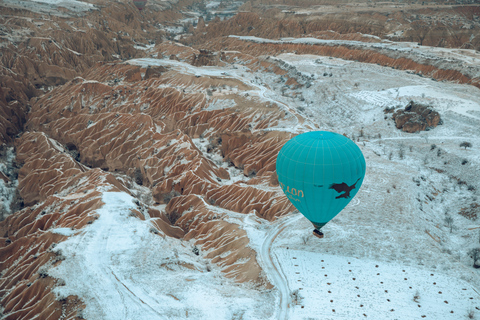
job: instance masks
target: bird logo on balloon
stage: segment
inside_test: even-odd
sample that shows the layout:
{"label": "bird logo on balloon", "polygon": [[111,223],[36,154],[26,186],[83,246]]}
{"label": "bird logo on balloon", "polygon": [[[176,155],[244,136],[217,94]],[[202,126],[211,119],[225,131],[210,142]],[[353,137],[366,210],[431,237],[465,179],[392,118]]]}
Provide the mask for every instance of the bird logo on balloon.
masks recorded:
{"label": "bird logo on balloon", "polygon": [[349,186],[344,182],[343,182],[340,184],[330,184],[332,185],[328,188],[331,189],[332,189],[339,193],[346,192],[336,197],[334,199],[347,198],[345,199],[350,198],[350,191],[353,190],[360,179],[360,177],[353,185]]}

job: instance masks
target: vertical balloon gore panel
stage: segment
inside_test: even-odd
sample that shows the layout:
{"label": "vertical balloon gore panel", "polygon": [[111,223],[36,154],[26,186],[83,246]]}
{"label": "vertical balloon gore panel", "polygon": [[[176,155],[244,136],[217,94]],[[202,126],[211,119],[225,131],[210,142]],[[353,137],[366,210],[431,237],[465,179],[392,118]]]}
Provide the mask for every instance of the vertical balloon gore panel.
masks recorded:
{"label": "vertical balloon gore panel", "polygon": [[366,165],[362,152],[356,144],[344,136],[336,133],[325,131],[313,131],[298,135],[287,142],[280,151],[277,158],[276,168],[279,182],[282,189],[287,197],[298,210],[318,228],[320,228],[336,216],[351,200],[359,190],[364,178]]}

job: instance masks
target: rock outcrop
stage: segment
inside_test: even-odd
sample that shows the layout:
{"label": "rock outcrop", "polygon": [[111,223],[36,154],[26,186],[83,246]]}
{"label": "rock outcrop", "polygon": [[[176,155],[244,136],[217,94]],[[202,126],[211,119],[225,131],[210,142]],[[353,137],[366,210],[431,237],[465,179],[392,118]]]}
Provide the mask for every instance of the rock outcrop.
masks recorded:
{"label": "rock outcrop", "polygon": [[436,127],[438,125],[443,123],[439,114],[439,113],[432,108],[431,107],[416,103],[412,101],[403,109],[400,109],[394,112],[392,116],[395,122],[397,129],[402,129],[404,132],[413,133],[421,131],[427,131]]}

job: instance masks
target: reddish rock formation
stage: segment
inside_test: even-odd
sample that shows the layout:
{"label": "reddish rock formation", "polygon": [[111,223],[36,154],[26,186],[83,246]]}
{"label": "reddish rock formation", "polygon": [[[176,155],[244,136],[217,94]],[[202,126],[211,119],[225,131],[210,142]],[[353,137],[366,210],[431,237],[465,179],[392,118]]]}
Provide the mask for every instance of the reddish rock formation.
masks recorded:
{"label": "reddish rock formation", "polygon": [[28,133],[16,142],[19,153],[19,159],[24,162],[20,176],[20,191],[28,204],[38,203],[37,205],[26,208],[0,222],[0,250],[1,262],[0,293],[5,319],[59,318],[63,316],[67,319],[78,319],[77,312],[84,304],[72,295],[59,302],[52,291],[53,285],[58,285],[57,280],[48,276],[48,268],[62,262],[62,256],[54,250],[55,244],[66,239],[63,235],[52,233],[50,229],[61,227],[75,230],[83,227],[95,219],[94,211],[102,205],[100,193],[94,189],[102,185],[111,187],[115,190],[126,190],[114,177],[98,169],[81,171],[78,165],[53,142],[41,133]]}
{"label": "reddish rock formation", "polygon": [[[100,188],[130,193],[128,187],[136,183],[150,189],[154,202],[167,204],[165,209],[132,210],[132,218],[146,221],[158,236],[191,240],[229,277],[240,282],[252,282],[269,288],[245,231],[239,225],[226,220],[228,210],[243,214],[253,214],[271,221],[294,210],[278,186],[275,170],[276,154],[292,134],[263,130],[276,125],[286,113],[274,104],[243,95],[242,91],[252,90],[252,85],[233,78],[201,76],[170,67],[140,67],[120,62],[126,58],[153,56],[185,61],[200,66],[240,63],[255,71],[272,72],[283,77],[287,86],[302,86],[302,82],[290,76],[288,68],[262,56],[290,52],[326,55],[415,71],[435,78],[475,84],[479,82],[453,70],[444,70],[405,58],[393,58],[375,51],[349,47],[293,44],[261,44],[229,38],[216,38],[223,34],[239,34],[269,37],[311,35],[322,38],[378,42],[379,38],[364,36],[357,32],[383,33],[387,16],[369,13],[378,23],[367,25],[344,16],[329,19],[311,21],[275,15],[281,12],[267,12],[265,16],[243,13],[228,21],[213,20],[206,26],[200,22],[194,34],[201,50],[170,42],[159,43],[164,34],[153,27],[161,21],[180,19],[181,14],[173,9],[165,10],[160,3],[151,3],[141,14],[127,1],[108,7],[109,1],[97,0],[96,4],[105,5],[101,10],[85,13],[85,17],[69,19],[55,16],[45,19],[42,15],[6,8],[0,20],[16,36],[15,43],[0,47],[2,69],[0,73],[0,143],[15,141],[18,162],[23,165],[19,173],[19,191],[27,207],[0,223],[0,279],[0,297],[6,319],[60,318],[75,319],[85,304],[73,295],[59,301],[52,292],[52,286],[60,286],[62,282],[48,276],[48,268],[60,264],[63,258],[54,246],[68,237],[51,231],[55,228],[67,228],[75,232],[97,220],[96,210],[102,207]],[[223,162],[239,168],[249,180],[232,183]],[[426,127],[438,124],[435,114],[424,111],[418,113],[425,118]],[[137,48],[157,39],[157,46],[149,52]],[[233,107],[210,108],[213,103],[231,100]],[[205,153],[199,145],[199,141],[211,142]],[[180,10],[188,1],[177,4]],[[474,48],[477,38],[469,40]],[[328,28],[347,33],[329,32]],[[295,114],[301,124],[304,118]],[[406,18],[397,11],[398,19]]]}
{"label": "reddish rock formation", "polygon": [[[245,231],[235,224],[224,221],[225,214],[218,211],[214,206],[207,203],[199,196],[190,195],[177,197],[172,200],[167,207],[166,211],[170,221],[183,229],[187,232],[184,239],[187,240],[194,239],[196,244],[204,251],[207,251],[206,257],[212,259],[212,263],[218,264],[227,277],[234,278],[239,282],[256,280],[257,284],[264,285],[271,287],[267,280],[263,278],[260,267],[256,259],[256,255],[255,251],[248,247],[249,240]],[[237,262],[241,256],[242,263]]]}
{"label": "reddish rock formation", "polygon": [[394,58],[373,50],[351,48],[340,45],[335,46],[325,45],[294,44],[290,43],[257,43],[236,38],[223,38],[209,42],[209,50],[235,50],[245,52],[255,56],[266,55],[273,55],[285,52],[296,52],[299,54],[311,54],[329,56],[361,62],[377,64],[403,70],[412,70],[417,73],[439,80],[446,80],[464,84],[470,84],[480,88],[480,79],[467,76],[456,70],[448,69],[450,70],[441,69],[432,65],[424,64],[405,57]]}
{"label": "reddish rock formation", "polygon": [[403,109],[397,110],[392,116],[398,129],[401,129],[406,132],[413,133],[421,131],[429,130],[433,128],[442,123],[442,121],[438,112],[427,106],[416,103],[412,101]]}
{"label": "reddish rock formation", "polygon": [[[276,106],[232,94],[225,96],[215,94],[209,99],[206,90],[213,87],[234,86],[239,90],[251,90],[250,86],[238,80],[226,78],[197,77],[162,67],[154,72],[126,64],[102,63],[43,96],[31,100],[31,110],[25,127],[28,131],[17,141],[18,157],[24,164],[20,176],[20,185],[28,204],[39,203],[72,188],[79,188],[71,177],[85,178],[95,172],[119,190],[124,188],[109,172],[124,172],[138,183],[151,189],[154,201],[168,204],[165,212],[149,209],[151,225],[162,231],[162,236],[193,238],[201,250],[209,251],[207,256],[220,266],[226,275],[240,281],[250,281],[269,286],[263,278],[253,250],[248,247],[248,239],[240,226],[221,220],[220,208],[248,214],[253,213],[271,221],[294,209],[278,187],[264,190],[275,167],[276,154],[291,135],[275,132],[261,133],[261,130],[276,124],[286,114]],[[245,176],[256,175],[247,183],[228,185],[229,173],[198,149],[193,140],[200,137],[211,140],[212,152],[219,152],[222,156],[244,171]],[[233,99],[237,104],[236,108],[206,110],[210,99],[224,99]],[[252,68],[268,68],[274,72],[283,72],[274,64],[244,55]],[[199,89],[196,93],[187,93],[182,89],[194,85]],[[214,258],[225,250],[230,251],[228,258]],[[161,54],[174,50],[176,46],[165,45]],[[134,214],[140,219],[145,219],[140,211]],[[224,59],[231,59],[234,54],[224,54]],[[33,179],[40,180],[41,184],[32,184]],[[221,245],[226,242],[231,243],[227,248]],[[49,168],[43,172],[35,168]],[[58,181],[51,186],[48,181]],[[38,154],[43,149],[46,155]]]}
{"label": "reddish rock formation", "polygon": [[195,66],[209,66],[218,65],[219,58],[216,53],[211,52],[207,50],[200,49],[198,54],[193,55],[191,64]]}
{"label": "reddish rock formation", "polygon": [[[281,13],[278,9],[269,11],[258,9],[267,1],[258,1],[256,8],[245,7],[249,10],[258,12],[241,12],[231,19],[223,21],[212,21],[200,32],[191,37],[184,40],[186,44],[203,44],[212,39],[230,35],[254,36],[272,39],[288,37],[319,36],[326,39],[331,39],[331,31],[337,34],[336,39],[353,39],[361,41],[375,42],[379,39],[361,35],[366,34],[386,38],[394,31],[398,31],[395,40],[404,41],[415,41],[424,45],[450,47],[461,47],[468,43],[474,46],[470,35],[479,33],[470,30],[478,30],[480,26],[473,17],[479,16],[480,6],[476,5],[426,8],[412,4],[412,7],[407,9],[399,6],[396,10],[392,5],[387,9],[377,9],[373,7],[363,8],[356,8],[350,7],[348,11],[344,6],[322,6],[322,10],[315,10],[309,7],[310,14],[306,15],[296,14],[290,16],[287,12]],[[298,7],[297,1],[292,6]],[[473,48],[478,50],[478,46]]]}

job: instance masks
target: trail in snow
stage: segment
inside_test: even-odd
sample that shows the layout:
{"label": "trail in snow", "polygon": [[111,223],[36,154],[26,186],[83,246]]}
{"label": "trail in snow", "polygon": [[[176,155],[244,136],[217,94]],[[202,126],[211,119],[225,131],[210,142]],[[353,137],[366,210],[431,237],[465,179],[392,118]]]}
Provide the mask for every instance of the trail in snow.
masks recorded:
{"label": "trail in snow", "polygon": [[[62,264],[63,268],[67,267],[70,273],[82,274],[82,277],[70,277],[66,279],[68,286],[70,281],[75,281],[74,285],[79,289],[81,295],[88,292],[90,300],[85,302],[93,306],[98,313],[92,317],[106,319],[162,319],[160,314],[154,310],[161,310],[162,306],[157,304],[152,298],[140,291],[141,289],[127,287],[115,270],[115,260],[123,255],[128,251],[135,251],[134,230],[125,229],[137,229],[135,225],[126,221],[131,211],[135,207],[130,196],[124,193],[112,192],[105,192],[103,196],[104,206],[98,210],[99,218],[92,226],[85,228],[83,237],[73,237],[69,240],[59,244],[56,248],[63,251],[68,255],[73,254],[74,259],[68,259]],[[57,287],[57,294],[62,295],[62,287]],[[74,245],[66,245],[72,241],[78,242]]]}
{"label": "trail in snow", "polygon": [[278,290],[279,290],[280,294],[279,308],[277,310],[277,314],[275,318],[281,320],[288,319],[289,300],[290,292],[287,280],[283,272],[276,255],[272,254],[272,247],[275,240],[280,233],[289,225],[299,220],[302,216],[301,213],[293,216],[288,216],[277,223],[268,233],[262,245],[260,253],[263,264],[263,268],[267,273],[270,279]]}

